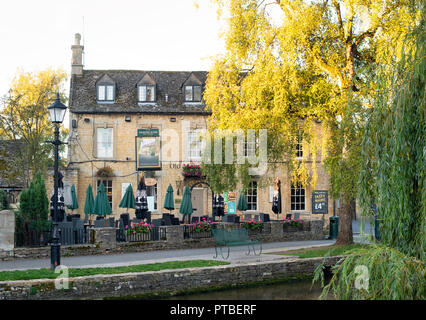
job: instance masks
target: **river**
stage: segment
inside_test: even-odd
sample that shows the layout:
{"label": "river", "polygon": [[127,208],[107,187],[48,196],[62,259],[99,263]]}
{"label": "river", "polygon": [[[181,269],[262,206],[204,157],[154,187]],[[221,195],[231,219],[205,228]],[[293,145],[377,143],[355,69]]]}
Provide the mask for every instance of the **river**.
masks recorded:
{"label": "river", "polygon": [[[290,281],[252,287],[246,287],[234,289],[227,289],[215,291],[190,294],[169,297],[161,299],[168,300],[318,300],[321,293],[321,286],[317,281],[312,287],[312,280],[296,280],[294,281]],[[331,295],[328,299],[332,299]]]}

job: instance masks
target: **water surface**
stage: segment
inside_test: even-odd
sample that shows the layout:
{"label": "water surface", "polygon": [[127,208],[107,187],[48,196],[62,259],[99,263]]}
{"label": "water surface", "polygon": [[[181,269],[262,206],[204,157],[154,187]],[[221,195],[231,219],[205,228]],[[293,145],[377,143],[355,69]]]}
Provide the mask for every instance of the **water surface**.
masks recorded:
{"label": "water surface", "polygon": [[312,285],[312,280],[297,280],[258,286],[233,289],[229,289],[216,291],[175,296],[164,298],[166,300],[318,300],[322,290],[319,282]]}

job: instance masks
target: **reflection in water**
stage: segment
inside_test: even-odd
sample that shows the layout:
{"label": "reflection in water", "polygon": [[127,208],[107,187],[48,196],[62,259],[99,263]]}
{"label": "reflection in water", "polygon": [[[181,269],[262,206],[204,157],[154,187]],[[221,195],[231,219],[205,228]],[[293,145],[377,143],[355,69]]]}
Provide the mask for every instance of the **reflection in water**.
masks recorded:
{"label": "reflection in water", "polygon": [[[318,300],[321,293],[321,288],[320,283],[317,282],[312,286],[312,280],[302,280],[298,281],[294,281],[247,288],[231,289],[226,290],[192,294],[164,298],[166,299],[175,300],[182,300]],[[332,299],[331,295],[328,299]]]}

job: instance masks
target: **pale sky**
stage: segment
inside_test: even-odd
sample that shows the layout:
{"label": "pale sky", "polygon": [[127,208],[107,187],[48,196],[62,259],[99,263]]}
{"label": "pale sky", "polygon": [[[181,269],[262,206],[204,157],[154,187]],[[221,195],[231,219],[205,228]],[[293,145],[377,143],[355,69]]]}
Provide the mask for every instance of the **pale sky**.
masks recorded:
{"label": "pale sky", "polygon": [[[6,94],[11,80],[20,67],[25,71],[36,71],[48,68],[63,68],[69,75],[71,68],[71,46],[74,41],[74,33],[81,33],[85,48],[84,69],[177,70],[188,71],[209,70],[214,56],[224,52],[224,39],[219,37],[225,29],[225,22],[217,20],[216,7],[210,0],[57,0],[0,0],[0,95]],[[194,4],[198,3],[198,10]],[[69,84],[64,87],[68,90]]]}

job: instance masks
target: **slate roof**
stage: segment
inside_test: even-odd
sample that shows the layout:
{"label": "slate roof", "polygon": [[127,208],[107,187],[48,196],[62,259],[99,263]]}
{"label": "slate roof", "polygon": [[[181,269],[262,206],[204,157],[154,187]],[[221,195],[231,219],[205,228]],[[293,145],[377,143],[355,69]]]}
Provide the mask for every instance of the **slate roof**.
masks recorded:
{"label": "slate roof", "polygon": [[[204,86],[207,76],[207,71],[143,71],[121,70],[83,70],[83,76],[77,76],[73,75],[71,79],[70,98],[70,111],[74,113],[144,113],[185,114],[210,114],[210,112],[205,110],[205,106],[204,102],[198,103],[184,103],[183,85],[196,85],[200,83]],[[138,104],[137,85],[147,73],[156,83],[156,100],[155,104]],[[116,94],[114,104],[101,104],[96,101],[96,83],[102,78],[109,78],[114,81],[116,85]],[[166,103],[165,95],[169,95]]]}

